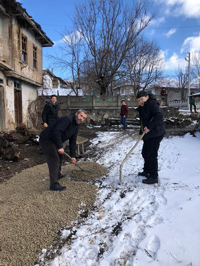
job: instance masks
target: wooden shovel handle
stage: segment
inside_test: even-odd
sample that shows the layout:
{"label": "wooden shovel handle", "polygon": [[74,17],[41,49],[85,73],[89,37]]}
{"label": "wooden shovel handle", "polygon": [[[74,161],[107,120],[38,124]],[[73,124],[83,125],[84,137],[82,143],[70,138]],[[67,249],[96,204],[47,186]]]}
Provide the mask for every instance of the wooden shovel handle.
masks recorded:
{"label": "wooden shovel handle", "polygon": [[126,160],[127,160],[129,156],[138,144],[145,134],[145,132],[142,133],[144,134],[140,135],[140,136],[135,144],[128,153],[122,162],[120,166],[120,178],[119,181],[121,185],[122,182],[122,168]]}
{"label": "wooden shovel handle", "polygon": [[[64,155],[65,155],[71,160],[73,159],[65,152],[64,151]],[[82,169],[79,165],[78,166],[76,162],[75,164],[80,170],[84,171],[84,169]]]}

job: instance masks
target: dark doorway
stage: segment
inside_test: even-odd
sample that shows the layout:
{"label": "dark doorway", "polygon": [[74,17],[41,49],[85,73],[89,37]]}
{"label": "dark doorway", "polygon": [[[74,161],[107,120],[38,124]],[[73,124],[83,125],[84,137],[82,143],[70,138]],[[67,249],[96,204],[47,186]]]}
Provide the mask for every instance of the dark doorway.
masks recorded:
{"label": "dark doorway", "polygon": [[15,126],[19,126],[22,122],[22,99],[21,84],[16,82],[14,82],[14,98],[15,114]]}
{"label": "dark doorway", "polygon": [[0,131],[4,130],[5,128],[4,129],[5,125],[5,120],[4,105],[4,87],[2,86],[0,86]]}

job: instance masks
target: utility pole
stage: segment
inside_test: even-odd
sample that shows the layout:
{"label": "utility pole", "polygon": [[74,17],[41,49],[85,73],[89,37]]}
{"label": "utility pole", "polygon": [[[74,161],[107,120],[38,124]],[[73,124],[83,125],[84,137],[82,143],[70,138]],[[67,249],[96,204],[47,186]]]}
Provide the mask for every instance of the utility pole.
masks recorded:
{"label": "utility pole", "polygon": [[189,98],[190,92],[190,52],[188,52],[188,56],[184,59],[188,62],[188,99],[187,97],[188,109],[190,110]]}

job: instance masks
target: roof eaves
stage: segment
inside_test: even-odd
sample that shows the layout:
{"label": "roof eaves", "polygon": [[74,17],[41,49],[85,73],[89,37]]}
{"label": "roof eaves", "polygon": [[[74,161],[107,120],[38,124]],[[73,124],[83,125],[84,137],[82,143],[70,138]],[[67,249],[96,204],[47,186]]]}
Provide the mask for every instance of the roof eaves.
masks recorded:
{"label": "roof eaves", "polygon": [[40,37],[41,42],[43,47],[50,47],[54,45],[53,41],[48,37],[42,29],[40,25],[36,22],[33,19],[22,6],[21,3],[18,2],[14,0],[13,5],[13,9],[12,11],[13,15],[17,15],[17,17],[21,19],[26,20],[26,21],[32,28]]}

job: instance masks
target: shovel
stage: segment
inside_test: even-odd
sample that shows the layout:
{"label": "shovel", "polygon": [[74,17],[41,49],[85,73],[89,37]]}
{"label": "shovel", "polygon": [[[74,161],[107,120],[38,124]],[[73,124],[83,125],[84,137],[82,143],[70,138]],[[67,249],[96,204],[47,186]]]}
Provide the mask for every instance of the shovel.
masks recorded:
{"label": "shovel", "polygon": [[[85,171],[85,170],[78,165],[77,164],[76,162],[75,164],[80,170]],[[65,154],[71,161],[72,159],[68,154],[64,152],[64,156]]]}
{"label": "shovel", "polygon": [[122,183],[121,179],[122,175],[122,168],[125,162],[128,158],[129,156],[138,144],[145,134],[145,132],[142,132],[144,133],[140,136],[135,144],[128,153],[122,162],[120,166],[120,179],[119,180],[121,186]]}

